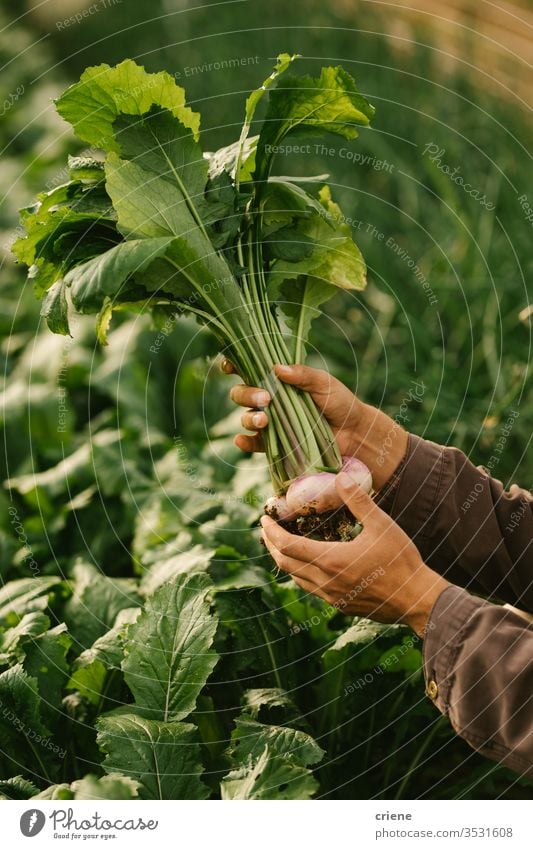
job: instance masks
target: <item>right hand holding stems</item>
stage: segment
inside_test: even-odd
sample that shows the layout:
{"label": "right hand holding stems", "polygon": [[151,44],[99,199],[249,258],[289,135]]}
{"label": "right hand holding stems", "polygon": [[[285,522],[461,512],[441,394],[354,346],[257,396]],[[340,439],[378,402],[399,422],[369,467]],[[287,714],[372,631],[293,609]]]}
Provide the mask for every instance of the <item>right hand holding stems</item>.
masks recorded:
{"label": "right hand holding stems", "polygon": [[[309,393],[329,423],[335,436],[341,455],[346,456],[355,456],[368,466],[372,474],[375,489],[379,490],[393,474],[404,457],[407,446],[408,433],[382,411],[364,403],[344,385],[326,371],[300,365],[289,366],[277,365],[274,370],[279,379]],[[251,452],[263,450],[260,431],[268,425],[268,415],[264,410],[270,402],[270,395],[266,390],[241,384],[233,387],[230,392],[230,397],[236,404],[249,408],[241,418],[242,426],[254,434],[240,434],[235,437],[235,443],[242,451]],[[233,365],[226,360],[221,367],[225,373],[235,373]]]}

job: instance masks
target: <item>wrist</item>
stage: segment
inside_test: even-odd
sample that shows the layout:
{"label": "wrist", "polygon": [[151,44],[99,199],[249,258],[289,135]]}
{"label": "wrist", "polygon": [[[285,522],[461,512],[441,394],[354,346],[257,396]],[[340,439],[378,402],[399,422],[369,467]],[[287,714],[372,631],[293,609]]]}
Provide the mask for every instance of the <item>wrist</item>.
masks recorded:
{"label": "wrist", "polygon": [[429,622],[434,605],[444,590],[451,586],[449,582],[426,566],[427,573],[423,582],[417,584],[417,598],[406,613],[404,621],[420,638],[424,638],[428,629]]}
{"label": "wrist", "polygon": [[354,437],[355,444],[353,453],[368,466],[372,474],[374,489],[378,490],[382,488],[392,476],[402,462],[407,450],[409,435],[400,424],[381,411],[369,405],[363,404],[361,415]]}

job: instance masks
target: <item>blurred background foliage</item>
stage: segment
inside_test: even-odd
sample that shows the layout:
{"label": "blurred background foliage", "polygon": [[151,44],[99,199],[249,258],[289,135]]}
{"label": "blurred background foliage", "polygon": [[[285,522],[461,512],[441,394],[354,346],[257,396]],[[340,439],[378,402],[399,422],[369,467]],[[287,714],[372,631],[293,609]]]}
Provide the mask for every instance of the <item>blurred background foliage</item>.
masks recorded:
{"label": "blurred background foliage", "polygon": [[[73,341],[51,335],[44,327],[30,285],[13,262],[8,248],[16,232],[19,208],[31,202],[37,191],[63,182],[66,154],[84,150],[55,113],[52,99],[88,65],[134,58],[151,70],[167,69],[187,90],[190,103],[203,114],[202,142],[207,150],[235,140],[247,92],[269,73],[275,55],[282,51],[302,53],[299,71],[316,74],[322,64],[342,63],[377,109],[373,127],[350,146],[356,161],[346,159],[346,145],[333,139],[327,153],[298,156],[278,157],[278,173],[330,173],[336,199],[350,218],[369,269],[369,287],[365,293],[339,294],[314,328],[311,364],[323,364],[366,399],[396,416],[414,381],[425,385],[422,403],[409,403],[407,428],[427,438],[463,448],[475,463],[487,465],[497,477],[532,487],[533,462],[529,448],[533,422],[530,381],[532,230],[519,201],[531,170],[531,123],[518,95],[467,58],[445,62],[436,21],[401,17],[382,4],[366,2],[224,2],[216,3],[127,0],[57,0],[43,4],[4,0],[0,17],[0,61],[5,99],[0,127],[1,237],[1,354],[5,380],[0,411],[4,439],[0,475],[10,482],[0,491],[1,581],[28,576],[28,549],[46,574],[68,573],[75,556],[82,554],[111,576],[133,574],[151,537],[169,538],[183,526],[211,517],[210,507],[198,505],[185,520],[167,518],[176,502],[157,507],[157,522],[152,522],[154,493],[183,491],[195,463],[204,479],[239,498],[265,489],[262,459],[240,457],[230,439],[238,422],[227,399],[228,381],[217,372],[215,343],[187,318],[163,335],[142,316],[117,319],[105,350],[96,345],[92,320],[78,322]],[[418,771],[413,793],[431,777],[444,797],[456,786],[469,795],[521,794],[511,774],[493,770],[446,734],[438,745],[448,747],[441,778],[434,763]],[[458,173],[494,207],[491,211],[452,180],[424,150],[436,145],[442,163]],[[502,450],[496,450],[512,410],[520,412]],[[469,768],[456,785],[451,763],[459,764],[468,751]],[[25,532],[15,531],[6,508],[14,503]],[[490,772],[492,776],[467,791],[468,777]],[[506,68],[506,75],[521,77],[520,61]],[[169,471],[168,458],[172,451],[179,470]],[[187,452],[172,449],[180,437]]]}

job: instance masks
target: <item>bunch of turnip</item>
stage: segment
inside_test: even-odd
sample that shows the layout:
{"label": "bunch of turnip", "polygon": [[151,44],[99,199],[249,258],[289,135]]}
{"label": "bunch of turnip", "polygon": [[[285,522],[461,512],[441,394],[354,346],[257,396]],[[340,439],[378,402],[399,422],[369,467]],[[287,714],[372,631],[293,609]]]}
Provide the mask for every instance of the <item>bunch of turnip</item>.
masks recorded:
{"label": "bunch of turnip", "polygon": [[[294,530],[306,533],[305,517],[313,517],[319,519],[327,514],[334,514],[343,509],[344,505],[338,494],[335,483],[336,474],[329,472],[318,472],[297,477],[289,486],[285,494],[271,497],[265,504],[265,512],[274,519],[282,523],[294,526]],[[367,466],[355,457],[342,457],[342,471],[349,475],[351,479],[367,493],[372,493],[372,476]]]}

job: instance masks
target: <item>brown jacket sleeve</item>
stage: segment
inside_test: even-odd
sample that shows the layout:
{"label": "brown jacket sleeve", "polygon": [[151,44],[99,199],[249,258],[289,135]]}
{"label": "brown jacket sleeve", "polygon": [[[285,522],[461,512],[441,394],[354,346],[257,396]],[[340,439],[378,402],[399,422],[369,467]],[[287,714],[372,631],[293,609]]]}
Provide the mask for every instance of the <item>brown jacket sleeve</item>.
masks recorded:
{"label": "brown jacket sleeve", "polygon": [[424,669],[428,694],[442,713],[447,715],[455,731],[480,753],[526,776],[533,778],[533,629],[523,617],[505,608],[474,597],[460,587],[450,586],[439,596],[431,614],[424,642]]}
{"label": "brown jacket sleeve", "polygon": [[[379,503],[413,539],[428,565],[461,587],[533,611],[533,499],[528,492],[515,486],[506,492],[501,483],[471,464],[463,453],[410,436],[408,448],[403,462],[380,495]],[[428,693],[440,710],[448,716],[456,732],[478,751],[524,775],[533,777],[533,626],[517,613],[474,597],[457,585],[446,589],[438,599],[431,614],[424,642],[424,667]]]}
{"label": "brown jacket sleeve", "polygon": [[501,483],[473,465],[460,450],[440,446],[410,434],[406,455],[401,465],[381,493],[378,502],[414,541],[428,565],[451,581],[470,590],[533,612],[533,498],[529,492],[516,486],[505,492]]}

